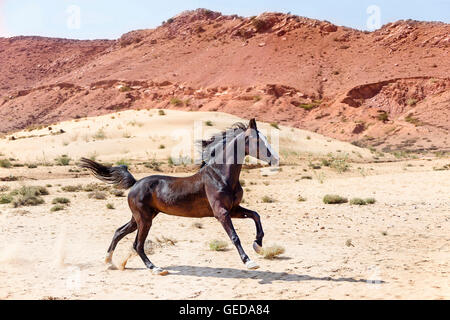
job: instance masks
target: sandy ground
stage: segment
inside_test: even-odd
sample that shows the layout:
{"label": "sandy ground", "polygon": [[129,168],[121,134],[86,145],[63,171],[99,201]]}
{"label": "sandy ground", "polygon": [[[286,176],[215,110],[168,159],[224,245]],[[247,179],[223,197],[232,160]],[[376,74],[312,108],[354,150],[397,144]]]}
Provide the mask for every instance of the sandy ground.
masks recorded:
{"label": "sandy ground", "polygon": [[[88,184],[97,180],[82,173],[67,172],[76,167],[0,168],[0,177],[21,176],[23,180],[15,182],[0,182],[0,186],[49,185],[50,195],[44,197],[46,203],[36,207],[13,208],[9,205],[0,205],[0,299],[222,299],[450,299],[450,198],[450,172],[432,170],[449,163],[449,159],[412,159],[395,162],[374,163],[369,161],[370,152],[314,134],[282,128],[281,135],[294,132],[296,136],[280,137],[280,150],[291,148],[285,154],[293,163],[283,166],[281,173],[267,177],[260,169],[244,170],[241,177],[245,182],[245,206],[260,212],[266,236],[265,245],[279,244],[287,251],[275,260],[265,260],[250,248],[255,235],[254,221],[235,220],[235,225],[245,250],[262,268],[247,272],[230,242],[229,250],[222,252],[209,251],[208,243],[215,239],[229,241],[220,224],[213,219],[197,220],[160,215],[155,219],[149,238],[154,245],[150,260],[171,272],[165,277],[152,275],[137,257],[132,258],[124,271],[107,269],[102,261],[115,229],[126,223],[131,216],[125,198],[108,197],[105,201],[89,199],[87,192],[65,193],[60,188],[66,185]],[[100,160],[110,161],[122,154],[121,133],[115,139],[109,129],[117,124],[109,117],[61,124],[66,133],[61,135],[23,139],[14,141],[0,140],[3,157],[13,157],[24,162],[38,161],[41,154],[36,150],[45,150],[48,159],[66,153],[74,159],[95,149]],[[311,170],[308,158],[338,151],[353,155],[360,153],[350,165],[350,171],[340,174],[330,168]],[[164,136],[170,129],[164,130],[165,125],[187,123],[197,117],[212,120],[219,129],[235,119],[215,114],[173,113],[166,116],[164,124],[154,128]],[[339,205],[325,205],[322,201],[323,195],[333,193],[348,197],[374,197],[378,203],[369,206]],[[99,141],[69,140],[70,135],[83,135],[75,126],[85,126],[89,120],[106,127],[106,138]],[[139,137],[148,128],[146,124],[128,128],[134,137],[126,138],[127,158],[141,161],[145,154],[134,154],[131,150],[142,142]],[[129,251],[135,235],[130,235],[121,241],[114,256],[114,263],[119,264]],[[153,142],[147,135],[148,149],[164,160],[172,145],[167,137],[167,149],[159,150],[160,141]],[[71,205],[63,211],[50,212],[52,199],[63,196],[71,199]],[[155,173],[143,166],[132,165],[131,170],[139,178]],[[90,137],[95,134],[98,127],[80,129]],[[176,241],[175,245],[156,243],[164,237]],[[275,199],[275,203],[263,203],[262,198],[267,195]],[[107,210],[106,203],[113,203],[116,210]],[[297,201],[299,195],[306,198],[305,202]],[[308,144],[323,147],[307,149]],[[159,119],[156,113],[148,119]],[[307,148],[301,157],[300,148]],[[190,173],[170,173],[179,176]],[[301,178],[310,175],[312,180]]]}

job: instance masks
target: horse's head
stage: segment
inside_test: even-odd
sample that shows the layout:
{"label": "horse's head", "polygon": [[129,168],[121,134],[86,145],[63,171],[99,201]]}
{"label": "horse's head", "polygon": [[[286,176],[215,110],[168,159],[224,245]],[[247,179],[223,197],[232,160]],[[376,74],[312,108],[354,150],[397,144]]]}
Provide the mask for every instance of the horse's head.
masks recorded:
{"label": "horse's head", "polygon": [[279,163],[279,156],[273,149],[269,143],[267,139],[257,128],[256,119],[251,119],[245,134],[245,154],[258,159],[262,161],[266,162],[272,166],[277,166]]}

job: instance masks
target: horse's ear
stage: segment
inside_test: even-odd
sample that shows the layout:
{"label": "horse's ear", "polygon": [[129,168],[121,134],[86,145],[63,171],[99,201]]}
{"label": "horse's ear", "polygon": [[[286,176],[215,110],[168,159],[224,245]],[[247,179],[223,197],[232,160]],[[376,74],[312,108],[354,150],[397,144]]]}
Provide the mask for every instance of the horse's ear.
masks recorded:
{"label": "horse's ear", "polygon": [[257,130],[257,126],[256,121],[254,118],[250,120],[249,124],[249,128],[252,129]]}

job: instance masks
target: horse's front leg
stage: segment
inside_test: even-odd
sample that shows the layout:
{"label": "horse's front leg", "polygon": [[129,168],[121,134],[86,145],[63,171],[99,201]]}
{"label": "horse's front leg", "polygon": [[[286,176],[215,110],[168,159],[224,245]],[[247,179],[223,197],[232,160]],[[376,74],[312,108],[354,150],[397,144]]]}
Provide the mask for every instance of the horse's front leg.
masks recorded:
{"label": "horse's front leg", "polygon": [[263,254],[262,244],[264,236],[264,233],[259,214],[257,212],[238,206],[232,210],[231,215],[232,218],[242,218],[240,219],[250,218],[254,220],[256,227],[256,239],[253,244],[253,247],[255,251],[259,254]]}
{"label": "horse's front leg", "polygon": [[215,217],[217,218],[224,228],[232,242],[236,247],[241,258],[241,259],[248,269],[256,269],[260,267],[249,258],[243,249],[239,238],[236,232],[231,220],[230,211],[222,207],[217,208],[213,209]]}

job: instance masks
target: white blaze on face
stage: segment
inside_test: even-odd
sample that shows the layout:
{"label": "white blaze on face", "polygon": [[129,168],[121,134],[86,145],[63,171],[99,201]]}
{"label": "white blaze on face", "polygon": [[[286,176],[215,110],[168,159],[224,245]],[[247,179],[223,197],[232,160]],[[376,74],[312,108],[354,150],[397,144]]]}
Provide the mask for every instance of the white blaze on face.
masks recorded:
{"label": "white blaze on face", "polygon": [[272,158],[279,159],[277,152],[275,152],[265,136],[258,130],[258,134],[260,139],[264,144],[267,149],[271,153],[272,157]]}

